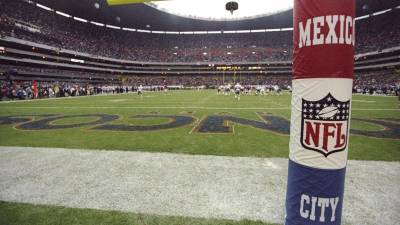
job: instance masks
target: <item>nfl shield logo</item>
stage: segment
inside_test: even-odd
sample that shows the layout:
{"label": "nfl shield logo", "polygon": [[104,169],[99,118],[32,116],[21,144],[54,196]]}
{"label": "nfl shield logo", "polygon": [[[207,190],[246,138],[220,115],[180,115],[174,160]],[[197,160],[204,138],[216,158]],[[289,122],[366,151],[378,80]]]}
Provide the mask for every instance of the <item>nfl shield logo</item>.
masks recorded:
{"label": "nfl shield logo", "polygon": [[308,101],[302,98],[302,117],[301,144],[305,149],[315,151],[320,153],[327,157],[333,153],[345,150],[347,146],[348,136],[348,126],[350,107],[350,100],[343,102],[339,101],[329,93],[327,96],[320,100],[316,101]]}

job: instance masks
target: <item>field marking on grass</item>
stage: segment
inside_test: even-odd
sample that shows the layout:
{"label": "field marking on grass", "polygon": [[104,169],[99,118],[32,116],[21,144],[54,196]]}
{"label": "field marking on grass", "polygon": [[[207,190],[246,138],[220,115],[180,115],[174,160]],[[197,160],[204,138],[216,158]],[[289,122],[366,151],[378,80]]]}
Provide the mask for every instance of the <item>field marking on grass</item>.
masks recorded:
{"label": "field marking on grass", "polygon": [[[5,106],[8,108],[34,109],[196,109],[219,110],[288,110],[292,108],[288,107],[212,107],[190,106],[181,106],[183,107],[175,106],[131,106],[133,107],[127,106],[103,106],[105,107],[99,106]],[[352,108],[353,111],[400,111],[399,109],[365,108]]]}
{"label": "field marking on grass", "polygon": [[261,100],[266,101],[266,102],[274,104],[280,107],[290,107],[285,105],[275,102],[277,101],[273,101],[269,99],[261,98]]}
{"label": "field marking on grass", "polygon": [[[266,222],[283,223],[288,160],[281,158],[226,157],[159,153],[42,148],[0,147],[0,200],[4,201],[63,206],[75,208],[87,208],[161,215],[171,215],[188,217],[261,220]],[[400,181],[398,177],[400,170],[400,162],[348,161],[343,220],[343,225],[354,225],[399,224],[400,215],[397,211],[400,207]]]}
{"label": "field marking on grass", "polygon": [[363,94],[353,93],[354,96],[359,96],[374,97],[379,97],[394,98],[398,98],[398,96],[390,95],[375,95]]}
{"label": "field marking on grass", "polygon": [[196,118],[196,122],[194,123],[194,127],[190,130],[189,134],[192,134],[195,130],[206,117],[207,116],[202,116],[200,119]]}
{"label": "field marking on grass", "polygon": [[[112,94],[112,93],[93,95],[87,96],[73,96],[56,98],[52,98],[34,99],[18,100],[4,101],[0,101],[0,104],[10,104],[15,103],[32,102],[45,101],[56,100],[60,100],[84,98],[97,97],[118,96],[138,96],[136,92],[130,92],[128,93],[122,93],[118,94],[116,93]],[[352,94],[355,96],[360,96],[377,97],[398,98],[398,96],[394,96],[376,95]],[[185,91],[175,91],[172,93],[177,94],[183,94],[187,92]],[[157,95],[160,96],[171,96],[174,94],[165,94],[163,95]],[[154,93],[158,94],[158,93],[162,94],[162,92],[144,92],[147,93]],[[264,96],[272,97],[277,95],[268,95],[268,94]],[[362,100],[355,100],[358,101],[364,101]],[[251,95],[249,96],[253,96],[255,95]],[[157,96],[153,96],[151,97],[155,97]],[[218,96],[220,95],[215,95]]]}
{"label": "field marking on grass", "polygon": [[108,101],[113,102],[115,103],[116,101],[116,103],[121,102],[129,101],[131,99],[113,99]]}
{"label": "field marking on grass", "polygon": [[368,103],[376,103],[376,101],[362,100],[354,100],[354,99],[351,101],[355,102]]}
{"label": "field marking on grass", "polygon": [[400,109],[381,109],[383,108],[378,109],[374,108],[370,109],[366,108],[368,109],[364,108],[353,108],[350,110],[354,111],[352,110],[359,111],[400,111]]}

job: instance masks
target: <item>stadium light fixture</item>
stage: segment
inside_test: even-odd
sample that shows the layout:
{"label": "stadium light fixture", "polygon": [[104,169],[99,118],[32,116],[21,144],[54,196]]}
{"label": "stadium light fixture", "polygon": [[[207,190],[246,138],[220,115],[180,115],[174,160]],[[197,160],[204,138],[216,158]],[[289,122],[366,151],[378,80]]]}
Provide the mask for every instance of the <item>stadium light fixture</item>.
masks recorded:
{"label": "stadium light fixture", "polygon": [[146,30],[138,29],[135,31],[143,33],[151,33],[151,31],[150,30]]}
{"label": "stadium light fixture", "polygon": [[87,23],[88,21],[84,19],[77,17],[73,17],[73,19],[80,22]]}
{"label": "stadium light fixture", "polygon": [[207,34],[207,31],[194,31],[193,34]]}
{"label": "stadium light fixture", "polygon": [[263,33],[267,31],[264,29],[258,29],[256,30],[251,30],[251,33]]}
{"label": "stadium light fixture", "polygon": [[106,25],[107,28],[116,29],[121,29],[121,28],[116,26],[110,25]]}
{"label": "stadium light fixture", "polygon": [[37,2],[36,6],[45,10],[50,11],[54,11],[54,10],[48,7],[38,3]]}
{"label": "stadium light fixture", "polygon": [[356,21],[359,20],[365,19],[370,17],[370,15],[364,15],[366,16],[362,16],[355,18]]}
{"label": "stadium light fixture", "polygon": [[137,32],[136,31],[136,29],[128,28],[122,28],[122,30],[127,31]]}
{"label": "stadium light fixture", "polygon": [[105,26],[105,24],[92,21],[90,23],[97,26]]}
{"label": "stadium light fixture", "polygon": [[248,30],[237,30],[236,33],[249,33],[252,31]]}
{"label": "stadium light fixture", "polygon": [[208,34],[221,34],[224,32],[220,31],[207,31]]}
{"label": "stadium light fixture", "polygon": [[194,32],[192,31],[184,31],[186,32],[181,32],[181,34],[194,34]]}
{"label": "stadium light fixture", "polygon": [[34,4],[36,3],[30,0],[26,0],[24,1],[30,4]]}
{"label": "stadium light fixture", "polygon": [[266,32],[274,32],[281,31],[281,29],[279,28],[277,29],[266,29]]}
{"label": "stadium light fixture", "polygon": [[388,10],[384,10],[373,13],[372,15],[375,16],[383,14],[392,10],[393,9],[386,9]]}
{"label": "stadium light fixture", "polygon": [[66,13],[64,13],[60,11],[56,11],[55,10],[56,14],[69,18],[73,17],[72,16]]}

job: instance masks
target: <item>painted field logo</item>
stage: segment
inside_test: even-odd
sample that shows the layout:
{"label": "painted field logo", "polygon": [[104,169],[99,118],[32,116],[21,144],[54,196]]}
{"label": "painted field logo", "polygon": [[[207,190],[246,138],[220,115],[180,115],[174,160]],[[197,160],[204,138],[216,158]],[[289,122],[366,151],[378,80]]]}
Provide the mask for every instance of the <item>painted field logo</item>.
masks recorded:
{"label": "painted field logo", "polygon": [[316,151],[322,154],[326,157],[333,153],[345,150],[347,146],[348,134],[348,126],[350,107],[350,100],[346,102],[337,101],[330,93],[325,97],[318,101],[308,101],[302,98],[302,118],[301,143],[303,147],[309,150]]}

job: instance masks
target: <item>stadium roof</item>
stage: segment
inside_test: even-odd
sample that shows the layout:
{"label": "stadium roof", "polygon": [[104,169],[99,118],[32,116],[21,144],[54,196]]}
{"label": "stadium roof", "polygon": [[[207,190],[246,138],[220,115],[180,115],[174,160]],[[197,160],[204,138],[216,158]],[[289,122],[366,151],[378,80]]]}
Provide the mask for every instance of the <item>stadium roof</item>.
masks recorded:
{"label": "stadium roof", "polygon": [[[137,4],[114,6],[108,6],[105,0],[56,0],[33,0],[39,3],[49,7],[55,10],[58,10],[80,18],[101,23],[113,25],[120,27],[126,27],[138,29],[172,31],[185,31],[236,30],[248,30],[281,28],[292,27],[292,9],[270,15],[265,15],[259,14],[256,10],[252,17],[241,20],[226,20],[222,21],[198,19],[193,19],[193,14],[190,12],[184,17],[162,11],[145,4]],[[377,11],[395,7],[399,5],[398,0],[357,0],[357,16],[366,15]],[[283,2],[287,0],[260,0],[267,2]],[[243,1],[251,2],[256,0],[245,0]],[[235,14],[239,15],[240,8]],[[215,3],[216,0],[209,0]],[[189,0],[180,0],[184,2]],[[290,8],[290,5],[285,6]],[[279,9],[274,10],[279,12]],[[95,5],[99,6],[98,9]]]}

